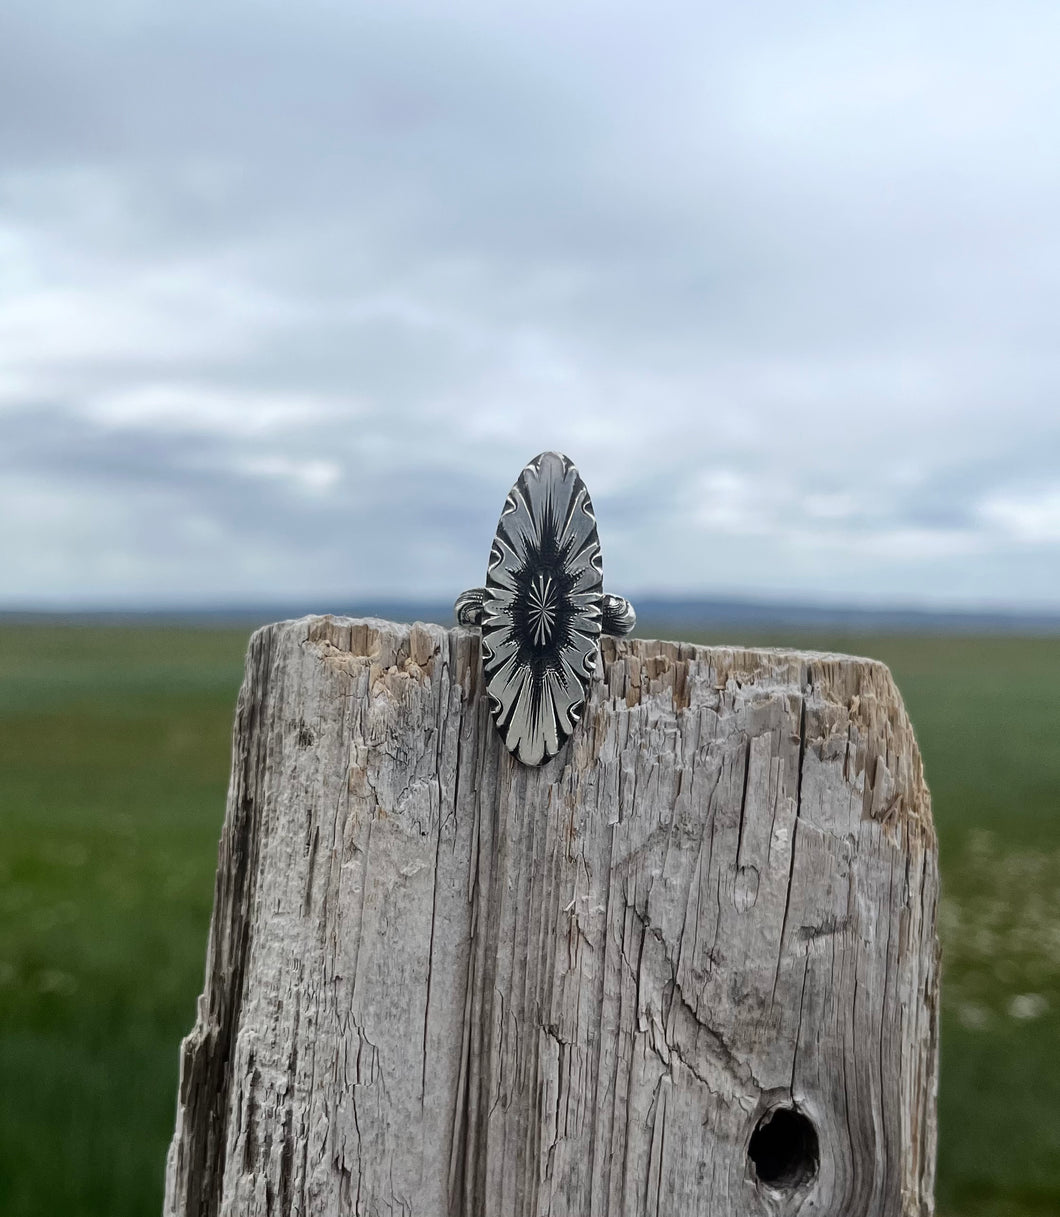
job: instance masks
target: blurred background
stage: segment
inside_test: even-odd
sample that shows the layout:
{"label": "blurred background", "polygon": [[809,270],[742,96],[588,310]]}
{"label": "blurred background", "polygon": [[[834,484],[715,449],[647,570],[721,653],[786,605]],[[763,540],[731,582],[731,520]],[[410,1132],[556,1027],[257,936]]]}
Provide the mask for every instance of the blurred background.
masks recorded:
{"label": "blurred background", "polygon": [[1060,8],[1038,3],[751,4],[360,4],[6,0],[0,19],[0,1063],[0,1211],[12,1217],[155,1214],[174,1113],[179,1038],[191,1027],[202,974],[235,695],[249,629],[265,620],[319,610],[447,619],[454,594],[480,582],[501,502],[525,460],[546,447],[568,452],[586,477],[600,521],[608,585],[639,603],[642,634],[850,649],[891,664],[921,739],[942,844],[944,976],[938,1200],[941,1217],[1035,1217],[1060,1211],[1060,81]]}

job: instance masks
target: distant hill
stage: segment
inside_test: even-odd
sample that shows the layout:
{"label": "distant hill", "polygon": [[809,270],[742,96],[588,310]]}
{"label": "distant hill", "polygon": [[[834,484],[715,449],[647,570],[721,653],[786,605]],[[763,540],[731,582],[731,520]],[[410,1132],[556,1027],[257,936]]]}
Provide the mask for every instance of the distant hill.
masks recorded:
{"label": "distant hill", "polygon": [[758,627],[782,626],[796,629],[858,632],[963,633],[1060,633],[1060,613],[968,610],[935,610],[911,608],[874,608],[729,599],[645,597],[635,601],[639,622],[663,625],[676,629],[707,629],[718,625],[739,624]]}
{"label": "distant hill", "polygon": [[[911,608],[877,608],[776,602],[727,598],[667,597],[648,595],[634,598],[640,635],[678,635],[729,626],[761,629],[779,627],[797,630],[863,633],[965,633],[1060,634],[1060,613],[970,610],[935,610]],[[399,621],[423,620],[449,624],[453,622],[451,602],[380,597],[351,601],[313,601],[186,608],[64,610],[23,608],[0,610],[0,623],[33,620],[43,623],[88,624],[238,626],[249,628],[269,622],[316,613],[357,616],[376,616]]]}

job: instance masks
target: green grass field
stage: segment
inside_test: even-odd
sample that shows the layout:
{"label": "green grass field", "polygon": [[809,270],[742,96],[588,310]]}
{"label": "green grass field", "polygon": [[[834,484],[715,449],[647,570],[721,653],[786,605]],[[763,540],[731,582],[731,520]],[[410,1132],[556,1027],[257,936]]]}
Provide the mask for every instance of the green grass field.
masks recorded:
{"label": "green grass field", "polygon": [[[0,1212],[9,1217],[140,1217],[160,1212],[164,1153],[173,1127],[178,1042],[191,1025],[199,991],[227,773],[232,713],[246,639],[245,630],[7,626],[0,627]],[[938,1208],[945,1217],[1039,1217],[1060,1212],[1060,638],[749,637],[734,628],[722,639],[835,648],[876,656],[891,664],[918,731],[933,794],[942,852],[944,981]]]}

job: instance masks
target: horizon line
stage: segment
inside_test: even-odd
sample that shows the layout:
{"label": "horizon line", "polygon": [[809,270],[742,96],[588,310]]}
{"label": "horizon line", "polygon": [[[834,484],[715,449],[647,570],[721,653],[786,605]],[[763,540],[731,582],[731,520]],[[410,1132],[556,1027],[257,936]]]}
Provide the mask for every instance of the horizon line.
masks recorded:
{"label": "horizon line", "polygon": [[[989,631],[1060,631],[1060,607],[1017,606],[1001,604],[930,604],[905,602],[873,604],[724,595],[646,593],[632,599],[642,625],[678,624],[682,627],[719,624],[778,625],[831,628],[859,626],[933,627],[951,630],[979,627]],[[58,622],[96,622],[139,621],[145,624],[166,622],[261,623],[313,615],[396,617],[400,619],[451,621],[452,609],[447,597],[376,595],[372,596],[271,598],[174,603],[156,602],[66,604],[50,602],[0,604],[0,623]],[[321,601],[331,601],[331,608],[318,607]]]}

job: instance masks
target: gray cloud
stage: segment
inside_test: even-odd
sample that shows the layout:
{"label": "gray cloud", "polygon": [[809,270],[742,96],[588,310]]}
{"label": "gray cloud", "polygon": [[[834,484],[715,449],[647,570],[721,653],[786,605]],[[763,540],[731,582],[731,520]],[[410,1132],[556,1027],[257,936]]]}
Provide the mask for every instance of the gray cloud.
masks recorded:
{"label": "gray cloud", "polygon": [[571,452],[594,490],[611,580],[626,587],[915,602],[1060,603],[1060,355],[1060,164],[1048,154],[1060,119],[1060,88],[1051,59],[1060,17],[1028,2],[975,14],[947,3],[890,6],[878,15],[833,3],[808,15],[778,4],[748,9],[539,5],[519,15],[476,4],[336,10],[332,7],[113,3],[10,7],[0,48],[0,508],[6,600],[147,602],[448,593],[480,578],[499,503],[524,460],[546,446]]}

